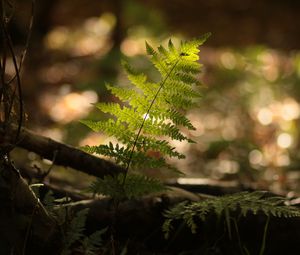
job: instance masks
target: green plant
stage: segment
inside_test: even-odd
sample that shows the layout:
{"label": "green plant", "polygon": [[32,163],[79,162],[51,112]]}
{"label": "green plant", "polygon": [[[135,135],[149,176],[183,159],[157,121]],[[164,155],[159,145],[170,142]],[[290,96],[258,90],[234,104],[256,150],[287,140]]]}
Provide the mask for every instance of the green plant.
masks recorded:
{"label": "green plant", "polygon": [[[102,237],[106,232],[108,228],[104,228],[94,232],[88,236],[84,233],[86,229],[85,227],[86,223],[87,215],[89,211],[89,208],[82,209],[74,214],[69,207],[70,198],[64,197],[56,200],[51,189],[45,195],[42,201],[43,204],[48,213],[55,219],[60,226],[64,239],[64,245],[61,254],[66,255],[71,254],[73,245],[76,244],[76,250],[85,255],[93,255],[97,254],[102,247]],[[38,183],[30,185],[34,190],[39,198],[39,188],[43,186],[43,184]]]}
{"label": "green plant", "polygon": [[[108,145],[90,146],[83,147],[85,151],[110,157],[125,169],[125,173],[115,177],[107,177],[98,180],[90,186],[90,190],[94,192],[112,196],[116,199],[129,198],[138,196],[157,191],[163,190],[164,186],[154,179],[141,176],[141,172],[128,175],[129,170],[139,170],[145,168],[157,168],[166,167],[176,171],[174,167],[167,163],[165,157],[175,157],[182,160],[185,156],[174,149],[166,138],[182,141],[193,142],[181,132],[180,128],[183,127],[191,130],[195,129],[188,118],[184,116],[184,111],[190,108],[195,104],[195,100],[201,96],[196,86],[200,84],[196,76],[200,70],[201,66],[198,62],[199,56],[199,48],[210,34],[206,34],[200,39],[182,42],[177,50],[170,39],[167,47],[159,46],[157,52],[146,42],[146,49],[152,63],[161,76],[160,80],[156,82],[150,82],[145,74],[135,71],[127,62],[123,61],[123,67],[133,86],[132,88],[123,88],[107,85],[107,89],[122,103],[97,103],[96,107],[103,112],[115,116],[103,121],[94,121],[86,120],[82,122],[93,130],[105,132],[107,135],[115,137],[119,142],[114,145],[111,141]],[[157,156],[152,156],[155,152]]]}
{"label": "green plant", "polygon": [[[285,198],[274,196],[265,196],[265,192],[258,191],[256,192],[243,192],[217,197],[209,198],[201,201],[188,204],[185,202],[179,204],[165,212],[166,221],[164,223],[163,230],[167,239],[173,227],[173,222],[176,220],[181,220],[191,229],[192,233],[196,233],[197,228],[196,219],[205,221],[210,214],[214,213],[219,217],[224,216],[225,221],[230,239],[231,239],[231,220],[240,217],[238,216],[235,217],[231,215],[239,211],[239,215],[246,217],[247,213],[257,214],[259,212],[263,212],[266,216],[285,217],[300,217],[300,212],[298,208],[284,205]],[[264,239],[265,241],[266,228],[264,231]]]}
{"label": "green plant", "polygon": [[[140,170],[146,167],[155,168],[165,167],[179,171],[168,164],[165,157],[174,157],[181,159],[186,157],[171,146],[167,138],[181,141],[194,142],[181,132],[181,127],[192,130],[196,129],[184,114],[185,111],[193,106],[196,99],[201,96],[195,86],[200,84],[196,77],[201,67],[198,61],[199,46],[207,39],[208,34],[200,39],[184,42],[176,49],[170,39],[167,48],[159,46],[157,52],[146,42],[146,49],[152,63],[160,74],[161,78],[159,82],[150,82],[144,74],[135,71],[127,62],[123,62],[123,66],[133,87],[129,88],[122,88],[106,85],[112,94],[119,99],[121,103],[99,103],[95,106],[102,111],[113,116],[107,120],[101,121],[94,121],[86,120],[81,122],[97,132],[101,131],[117,139],[117,144],[110,143],[106,145],[92,146],[86,146],[82,149],[88,152],[108,156],[125,169],[124,173],[114,176],[107,176],[92,183],[89,189],[93,193],[111,196],[117,202],[123,199],[136,198],[149,193],[163,190],[164,186],[157,180],[142,175]],[[240,216],[245,216],[250,212],[256,214],[259,210],[269,217],[264,229],[260,254],[264,254],[268,226],[270,216],[285,217],[300,216],[299,209],[283,205],[283,199],[278,197],[268,197],[262,192],[242,193],[206,199],[199,202],[190,203],[186,202],[179,204],[165,212],[166,219],[163,228],[166,238],[170,235],[175,220],[181,220],[195,233],[197,229],[196,219],[204,221],[213,213],[219,216],[223,216],[231,240],[231,227],[232,221],[238,234],[237,220],[233,215],[239,212]],[[240,251],[244,254],[250,253],[242,245],[239,238]],[[154,151],[158,156],[152,156]]]}
{"label": "green plant", "polygon": [[79,244],[76,249],[85,255],[92,255],[96,254],[100,249],[102,245],[102,236],[107,230],[107,228],[102,229],[95,232],[88,236],[84,234],[86,220],[89,209],[88,208],[78,211],[76,215],[69,221],[65,225],[67,229],[63,232],[65,233],[64,246],[62,253],[64,255],[70,254],[72,250],[71,246],[78,242]]}

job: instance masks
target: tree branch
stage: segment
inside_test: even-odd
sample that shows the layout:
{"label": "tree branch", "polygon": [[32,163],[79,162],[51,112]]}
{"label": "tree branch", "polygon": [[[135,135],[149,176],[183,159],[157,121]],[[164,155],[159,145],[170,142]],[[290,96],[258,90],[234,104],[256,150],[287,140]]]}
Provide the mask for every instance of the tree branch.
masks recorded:
{"label": "tree branch", "polygon": [[18,255],[25,254],[39,254],[41,253],[49,255],[54,254],[62,248],[62,234],[59,226],[57,222],[45,209],[16,169],[8,161],[2,160],[0,163],[0,196],[1,206],[0,215],[1,219],[0,224],[0,240],[1,254],[14,254]]}
{"label": "tree branch", "polygon": [[[34,152],[44,158],[53,161],[54,164],[73,168],[80,171],[100,178],[106,175],[114,175],[120,173],[124,171],[124,169],[109,161],[96,157],[78,149],[74,147],[55,141],[51,139],[34,133],[22,127],[20,134],[18,142],[15,146],[17,146],[32,152]],[[0,125],[0,147],[13,146],[14,139],[17,131],[17,127],[12,125],[8,132]]]}

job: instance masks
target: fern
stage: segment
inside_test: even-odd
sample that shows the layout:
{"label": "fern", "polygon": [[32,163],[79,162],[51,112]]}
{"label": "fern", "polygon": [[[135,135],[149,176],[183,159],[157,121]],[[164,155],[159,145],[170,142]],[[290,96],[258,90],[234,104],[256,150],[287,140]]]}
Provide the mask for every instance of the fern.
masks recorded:
{"label": "fern", "polygon": [[101,247],[103,242],[102,237],[107,231],[108,228],[104,228],[91,234],[90,236],[86,236],[83,240],[81,249],[83,250],[83,254],[86,255],[96,255],[99,250]]}
{"label": "fern", "polygon": [[54,213],[53,209],[55,205],[55,198],[53,192],[54,191],[49,190],[45,195],[42,202],[43,202],[43,204],[47,210],[49,212],[53,214]]}
{"label": "fern", "polygon": [[96,255],[100,249],[102,245],[103,240],[102,239],[102,235],[106,233],[107,228],[102,229],[95,232],[88,236],[84,235],[86,219],[89,209],[87,208],[81,210],[77,212],[75,216],[69,221],[63,222],[66,226],[64,243],[64,247],[61,255],[69,255],[72,251],[72,246],[76,243],[80,244],[75,248],[83,254],[88,255]]}
{"label": "fern", "polygon": [[[150,82],[145,74],[136,71],[124,60],[122,64],[128,78],[132,84],[132,88],[123,88],[106,85],[107,89],[122,103],[96,103],[96,107],[103,112],[112,115],[108,120],[100,121],[85,120],[81,122],[96,132],[100,131],[119,140],[115,146],[111,143],[97,146],[86,146],[82,148],[87,152],[107,156],[126,169],[126,174],[115,177],[106,177],[102,180],[98,180],[91,187],[92,192],[120,197],[120,191],[128,197],[134,197],[146,194],[152,190],[149,186],[153,185],[153,190],[158,191],[161,185],[149,179],[134,175],[128,178],[126,183],[127,174],[130,169],[155,168],[165,167],[175,170],[165,159],[175,157],[182,160],[185,156],[170,145],[168,139],[183,141],[194,142],[181,132],[181,128],[184,127],[190,130],[196,130],[189,120],[185,117],[183,111],[191,108],[201,95],[197,89],[200,84],[196,75],[201,71],[201,66],[198,62],[199,58],[199,46],[203,44],[210,34],[206,34],[200,39],[184,42],[183,41],[177,50],[170,39],[167,48],[160,46],[156,50],[146,42],[146,50],[152,63],[160,75],[160,82]],[[127,182],[131,182],[132,187],[136,187],[136,195],[133,188],[129,192]],[[159,157],[152,157],[150,152],[158,152]],[[104,184],[109,182],[111,186]],[[142,189],[142,185],[148,188]],[[137,180],[141,181],[139,185]]]}
{"label": "fern", "polygon": [[[156,50],[146,42],[146,50],[151,62],[160,75],[159,82],[150,81],[146,75],[135,70],[125,60],[122,65],[132,86],[128,88],[117,87],[107,84],[107,88],[115,97],[119,99],[120,103],[96,103],[95,107],[111,116],[109,119],[101,121],[84,120],[83,123],[95,132],[102,132],[118,140],[116,144],[111,143],[94,146],[83,146],[84,151],[109,157],[125,169],[125,173],[114,176],[106,176],[93,182],[89,188],[91,192],[112,197],[117,208],[120,200],[136,198],[154,192],[159,192],[167,189],[157,180],[140,174],[129,174],[129,170],[139,170],[145,168],[160,168],[165,167],[177,170],[167,163],[167,158],[175,158],[182,159],[186,156],[179,152],[169,143],[169,139],[194,143],[180,130],[184,128],[190,130],[196,130],[190,121],[183,113],[194,106],[201,94],[197,88],[200,84],[196,76],[201,71],[201,66],[198,62],[199,58],[199,46],[203,44],[209,35],[209,33],[200,39],[183,42],[177,49],[170,40],[167,47],[161,45]],[[249,212],[255,214],[261,212],[268,216],[268,220],[266,224],[260,254],[264,253],[268,223],[270,216],[283,217],[293,217],[300,216],[300,211],[293,207],[283,205],[284,199],[277,197],[266,197],[264,192],[242,193],[213,198],[191,203],[186,202],[179,204],[165,212],[166,219],[163,225],[164,236],[168,237],[176,220],[181,220],[191,229],[192,233],[197,232],[197,220],[206,221],[209,215],[213,213],[220,217],[223,216],[228,230],[229,235],[231,239],[231,225],[232,219],[237,229],[237,222],[233,217],[233,213],[238,214],[245,217]],[[94,235],[83,240],[83,246],[92,248],[86,250],[92,254],[97,248],[99,243],[94,242]],[[70,243],[75,241],[80,237],[75,235]],[[150,156],[155,154],[160,156]]]}
{"label": "fern", "polygon": [[125,183],[123,183],[124,178],[124,174],[119,174],[116,178],[111,176],[105,176],[103,179],[99,179],[90,185],[89,191],[94,192],[95,190],[99,193],[105,195],[113,197],[118,200],[121,200],[126,198],[130,199],[137,198],[143,195],[146,195],[150,193],[163,191],[167,188],[161,184],[158,180],[142,175],[132,174],[125,179]]}
{"label": "fern", "polygon": [[71,250],[70,249],[73,244],[77,241],[84,237],[83,230],[84,232],[85,227],[85,223],[87,215],[89,208],[79,211],[76,215],[70,222],[67,226],[68,229],[65,234],[64,247],[64,249],[62,253],[64,255],[70,254]]}
{"label": "fern", "polygon": [[259,212],[263,212],[266,216],[287,217],[300,217],[300,212],[298,208],[283,205],[285,200],[280,197],[266,197],[264,192],[251,192],[253,193],[245,192],[237,193],[220,197],[211,198],[189,204],[185,202],[177,205],[173,208],[165,212],[166,220],[163,226],[163,230],[166,237],[168,237],[173,227],[172,223],[176,220],[182,220],[191,229],[192,233],[195,233],[197,228],[196,219],[205,221],[211,213],[215,213],[219,216],[224,215],[227,226],[230,234],[230,213],[240,210],[240,216],[245,216],[249,213],[257,214]]}

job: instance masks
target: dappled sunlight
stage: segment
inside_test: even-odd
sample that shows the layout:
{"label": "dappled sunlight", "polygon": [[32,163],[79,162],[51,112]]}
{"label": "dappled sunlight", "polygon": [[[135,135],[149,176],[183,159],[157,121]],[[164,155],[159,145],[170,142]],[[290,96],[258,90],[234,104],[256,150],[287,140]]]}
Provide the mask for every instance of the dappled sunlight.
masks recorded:
{"label": "dappled sunlight", "polygon": [[[288,177],[289,173],[283,169],[290,167],[296,159],[294,149],[299,147],[298,140],[299,133],[297,126],[300,115],[300,105],[298,99],[297,88],[294,84],[292,78],[297,67],[295,61],[295,55],[288,56],[275,50],[260,48],[242,51],[237,51],[230,49],[220,49],[213,52],[204,50],[204,54],[213,54],[213,57],[202,57],[204,65],[213,66],[214,72],[205,74],[204,80],[208,81],[207,87],[204,91],[204,96],[198,109],[190,111],[187,115],[199,130],[188,132],[198,144],[192,144],[187,152],[193,154],[188,156],[185,163],[180,164],[181,168],[199,177],[208,176],[215,179],[232,178],[241,178],[246,181],[244,175],[260,176],[261,189],[269,185],[275,192],[288,187],[287,185],[294,185]],[[285,88],[293,88],[294,94],[285,90]],[[202,165],[193,164],[201,159]],[[278,182],[278,185],[271,185],[272,182]]]}
{"label": "dappled sunlight", "polygon": [[80,146],[86,146],[84,145],[92,146],[96,146],[102,144],[106,142],[108,137],[102,133],[90,132],[84,138],[80,140],[79,145]]}
{"label": "dappled sunlight", "polygon": [[56,128],[50,128],[46,129],[37,129],[36,132],[44,136],[49,137],[52,139],[54,139],[56,141],[61,141],[59,142],[63,141],[64,133],[62,129]]}
{"label": "dappled sunlight", "polygon": [[293,139],[291,135],[287,133],[281,133],[277,138],[277,145],[282,148],[285,149],[291,147],[291,146],[293,143]]}
{"label": "dappled sunlight", "polygon": [[[256,182],[265,184],[278,181],[271,176],[282,176],[287,174],[284,170],[300,160],[295,150],[300,146],[298,140],[300,133],[297,126],[300,117],[299,90],[297,86],[300,76],[300,56],[296,51],[288,53],[262,46],[232,48],[228,46],[211,48],[207,45],[202,46],[200,62],[205,69],[198,77],[205,84],[198,89],[204,95],[200,101],[195,103],[195,107],[185,114],[197,130],[180,129],[197,143],[192,144],[170,140],[171,145],[186,155],[186,159],[180,160],[171,159],[170,162],[178,167],[183,172],[196,177],[215,179],[219,181],[223,179],[235,179],[241,182]],[[120,59],[122,55],[131,59],[129,64],[149,76],[149,81],[158,79],[157,73],[150,69],[142,55],[146,55],[145,40],[153,45],[168,45],[169,35],[163,34],[158,37],[143,25],[131,24],[124,33],[117,34],[122,27],[118,27],[117,19],[123,18],[109,12],[104,12],[98,16],[86,17],[80,25],[75,27],[64,25],[60,25],[51,29],[44,41],[46,48],[56,54],[65,54],[62,59],[41,67],[38,74],[41,81],[50,85],[51,89],[43,93],[39,101],[46,114],[54,123],[61,124],[74,123],[81,119],[88,118],[103,120],[104,114],[95,115],[92,104],[98,101],[97,95],[101,95],[101,101],[117,101],[103,88],[106,81],[115,86],[128,87],[129,82],[121,69]],[[107,144],[111,139],[100,133],[85,133],[76,141],[81,145]],[[178,46],[184,37],[179,34],[171,37],[174,45]],[[150,111],[148,116],[142,116],[147,121],[152,120]],[[286,187],[281,184],[273,188]],[[114,45],[115,36],[119,39]],[[70,137],[72,133],[65,135]],[[282,184],[286,178],[282,178]]]}
{"label": "dappled sunlight", "polygon": [[177,179],[177,183],[183,185],[218,185],[224,187],[236,187],[237,183],[238,185],[237,181],[232,180],[223,182],[218,180],[213,180],[210,178],[202,178],[184,177],[180,177]]}
{"label": "dappled sunlight", "polygon": [[290,98],[286,98],[283,102],[283,103],[281,111],[281,115],[284,120],[289,121],[299,118],[300,114],[300,108],[299,103],[294,100],[295,99]]}
{"label": "dappled sunlight", "polygon": [[238,172],[239,170],[239,166],[238,162],[231,160],[226,160],[224,159],[219,161],[217,167],[217,171],[224,174],[234,174]]}
{"label": "dappled sunlight", "polygon": [[267,108],[262,108],[258,111],[257,116],[257,118],[259,122],[263,125],[268,125],[272,123],[273,119],[273,114],[271,110]]}
{"label": "dappled sunlight", "polygon": [[205,120],[204,125],[207,130],[212,130],[217,128],[220,127],[221,121],[220,123],[221,117],[219,113],[210,113],[205,116]]}
{"label": "dappled sunlight", "polygon": [[279,72],[278,68],[279,62],[278,55],[277,57],[276,52],[268,51],[266,51],[259,55],[258,56],[258,60],[262,62],[262,71],[263,77],[267,80],[271,82],[276,80],[278,78]]}
{"label": "dappled sunlight", "polygon": [[222,53],[220,58],[222,65],[226,68],[231,70],[235,68],[237,63],[236,60],[236,59],[233,53],[232,52],[228,52],[224,51],[226,52]]}
{"label": "dappled sunlight", "polygon": [[81,26],[74,28],[61,27],[57,27],[50,31],[45,40],[45,44],[47,48],[54,50],[61,50],[68,51],[71,55],[75,56],[96,55],[98,56],[107,53],[111,46],[110,35],[115,25],[116,21],[115,16],[111,13],[105,13],[98,17],[92,17],[87,19]]}
{"label": "dappled sunlight", "polygon": [[222,126],[221,134],[224,140],[230,141],[236,139],[238,134],[237,124],[238,120],[236,117],[237,116],[232,115],[234,116],[229,116],[223,120],[221,124]]}
{"label": "dappled sunlight", "polygon": [[204,172],[205,171],[214,179],[219,180],[224,178],[227,176],[234,175],[238,173],[240,169],[240,167],[239,163],[233,160],[225,159],[216,159],[214,160],[210,160],[205,166]]}
{"label": "dappled sunlight", "polygon": [[50,49],[62,49],[67,42],[68,41],[68,37],[70,32],[68,28],[66,27],[57,27],[51,31],[48,35],[45,42],[47,47]]}
{"label": "dappled sunlight", "polygon": [[257,165],[265,165],[263,154],[262,155],[261,151],[255,149],[255,150],[250,151],[248,158],[249,158],[249,162],[255,167]]}
{"label": "dappled sunlight", "polygon": [[80,71],[80,67],[78,63],[70,62],[68,63],[58,63],[42,68],[39,75],[42,81],[51,84],[56,84],[62,82],[60,81],[69,80],[73,80],[78,75]]}
{"label": "dappled sunlight", "polygon": [[58,95],[56,94],[52,95],[48,94],[44,95],[41,103],[48,113],[51,118],[56,122],[65,124],[72,121],[80,119],[88,115],[89,111],[93,108],[92,104],[98,101],[98,95],[93,91],[84,91],[80,93],[76,92],[70,92],[65,94],[63,93]]}
{"label": "dappled sunlight", "polygon": [[0,113],[0,143],[3,198],[5,214],[12,217],[4,217],[0,254],[17,252],[32,254],[46,253],[51,254],[178,254],[291,254],[298,249],[300,194],[300,48],[298,4],[293,1],[228,1],[72,1],[7,1],[2,2],[2,21],[0,102],[3,109]]}
{"label": "dappled sunlight", "polygon": [[196,129],[197,130],[189,130],[188,132],[191,136],[195,137],[199,137],[203,135],[205,132],[204,120],[201,117],[203,116],[201,115],[197,111],[193,110],[188,113],[187,114],[187,118],[191,120],[193,125]]}
{"label": "dappled sunlight", "polygon": [[292,98],[288,97],[289,98],[285,98],[281,101],[275,101],[269,105],[265,107],[258,109],[257,114],[257,118],[259,122],[263,125],[268,125],[272,123],[273,121],[276,122],[283,122],[281,121],[287,122],[292,121],[300,117],[300,108],[299,103]]}
{"label": "dappled sunlight", "polygon": [[288,166],[291,162],[290,158],[288,154],[289,153],[284,152],[283,153],[278,155],[277,157],[277,161],[276,162],[277,166],[281,167],[282,166]]}
{"label": "dappled sunlight", "polygon": [[134,39],[126,38],[122,43],[120,48],[122,53],[127,56],[130,57],[137,55],[140,55],[145,53],[145,43],[144,39],[138,39],[140,40]]}

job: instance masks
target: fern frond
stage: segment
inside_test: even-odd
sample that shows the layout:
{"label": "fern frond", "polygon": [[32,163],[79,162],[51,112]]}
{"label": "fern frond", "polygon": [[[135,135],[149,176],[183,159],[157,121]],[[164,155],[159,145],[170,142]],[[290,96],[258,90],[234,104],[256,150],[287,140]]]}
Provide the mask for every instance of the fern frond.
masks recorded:
{"label": "fern frond", "polygon": [[126,165],[128,158],[130,152],[128,148],[121,146],[120,147],[117,143],[115,147],[111,142],[107,145],[92,146],[88,146],[82,147],[83,150],[87,152],[92,154],[97,153],[95,154],[106,156],[111,158],[114,159],[117,164],[119,164],[124,167]]}
{"label": "fern frond", "polygon": [[[90,146],[86,146],[82,148],[85,151],[89,153],[94,153],[105,156],[109,157],[115,160],[115,162],[125,168],[128,162],[128,159],[131,153],[130,149],[127,147],[120,146],[117,143],[115,147],[112,143],[107,144],[109,145]],[[149,156],[148,155],[146,150],[146,152],[140,151],[134,151],[132,154],[132,168],[137,169],[145,168],[146,165],[149,168],[157,168],[166,167],[170,168],[163,157],[156,158]]]}
{"label": "fern frond", "polygon": [[82,242],[82,246],[83,254],[86,255],[94,255],[98,254],[98,252],[102,245],[103,239],[102,241],[102,236],[106,233],[108,228],[104,228],[93,233],[89,236],[85,237]]}
{"label": "fern frond", "polygon": [[178,111],[174,109],[168,109],[167,112],[163,113],[165,114],[167,118],[171,119],[176,125],[180,125],[186,127],[190,130],[195,130],[195,127],[191,124],[190,120],[183,115]]}
{"label": "fern frond", "polygon": [[113,176],[108,176],[108,175],[103,178],[104,179],[99,178],[98,177],[96,181],[92,182],[87,190],[88,192],[92,192],[94,194],[100,194],[105,196],[109,196],[119,200],[126,198],[124,191],[124,189],[121,182],[117,177]]}
{"label": "fern frond", "polygon": [[131,174],[126,177],[124,185],[123,182],[124,178],[124,174],[120,174],[116,176],[106,176],[102,179],[98,178],[96,181],[91,184],[88,191],[89,191],[95,194],[100,194],[113,197],[119,200],[128,199],[133,199],[141,197],[141,196],[156,192],[160,192],[166,190],[166,188],[161,182],[156,179],[151,178],[143,175]]}
{"label": "fern frond", "polygon": [[98,122],[90,120],[80,120],[80,124],[81,123],[85,125],[94,131],[97,132],[101,130],[101,125],[100,123],[102,122]]}
{"label": "fern frond", "polygon": [[152,46],[149,45],[147,41],[145,43],[146,47],[146,51],[148,55],[154,56],[157,55],[156,51],[154,50]]}
{"label": "fern frond", "polygon": [[150,119],[146,121],[144,125],[144,133],[152,135],[161,136],[165,136],[169,137],[174,140],[180,140],[178,141],[188,140],[188,138],[181,133],[178,127],[170,123],[165,123],[162,121],[154,119],[155,120]]}
{"label": "fern frond", "polygon": [[[85,120],[80,122],[84,124],[96,132],[101,131],[105,133],[109,136],[113,136],[115,137],[121,142],[125,144],[127,143],[131,143],[135,134],[131,131],[124,125],[123,124],[112,119],[110,119],[106,121],[95,121]],[[86,148],[83,145],[82,149]]]}
{"label": "fern frond", "polygon": [[189,73],[193,74],[197,74],[200,73],[201,68],[201,64],[200,64],[197,62],[190,62],[184,61],[186,62],[182,62],[178,63],[177,68],[178,70]]}
{"label": "fern frond", "polygon": [[181,48],[180,46],[181,53],[185,59],[191,61],[195,61],[199,59],[199,55],[198,54],[200,50],[198,48],[206,41],[209,36],[210,38],[211,33],[206,33],[200,38],[184,42],[181,43]]}
{"label": "fern frond", "polygon": [[180,94],[184,97],[197,98],[201,97],[201,93],[193,89],[193,87],[188,84],[182,82],[177,79],[173,80],[170,79],[167,83],[166,81],[166,88],[168,88],[168,93],[173,94]]}
{"label": "fern frond", "polygon": [[178,72],[173,76],[175,77],[171,77],[175,80],[178,80],[185,84],[190,85],[194,84],[198,85],[199,83],[198,79],[194,77],[195,76],[186,72]]}
{"label": "fern frond", "polygon": [[136,130],[141,124],[143,120],[143,116],[137,114],[136,109],[129,107],[125,106],[121,106],[117,103],[97,103],[96,106],[100,110],[105,113],[108,113],[117,117],[117,122],[121,122],[126,123],[127,127],[131,129],[132,130]]}
{"label": "fern frond", "polygon": [[[129,169],[139,170],[144,167],[170,167],[164,157],[171,157],[184,158],[184,155],[178,152],[173,148],[166,138],[182,141],[193,142],[181,132],[181,125],[191,130],[195,129],[189,119],[184,116],[184,111],[195,105],[195,100],[201,96],[197,88],[201,83],[196,79],[202,65],[198,64],[200,47],[210,34],[206,34],[202,38],[180,43],[180,47],[176,48],[170,39],[167,48],[161,45],[156,50],[146,42],[146,50],[151,62],[159,73],[161,79],[157,82],[151,82],[146,75],[133,69],[127,62],[123,62],[123,67],[132,86],[128,89],[107,85],[107,89],[115,96],[119,98],[120,103],[99,103],[95,106],[103,112],[111,115],[110,120],[97,122],[93,121],[81,121],[96,132],[101,131],[116,138],[120,143],[95,146],[84,146],[85,151],[111,157],[118,164],[126,168],[126,173],[115,176],[106,176],[93,182],[89,189],[93,193],[109,196],[118,201],[125,199],[133,199],[154,192],[164,191],[165,187],[157,180],[141,175],[133,175],[128,173]],[[230,224],[233,212],[245,216],[249,213],[256,214],[260,212],[268,216],[285,217],[300,217],[300,211],[294,207],[284,206],[282,198],[274,197],[267,197],[264,193],[258,192],[249,193],[245,192],[225,196],[212,198],[193,203],[182,203],[165,212],[166,220],[163,226],[164,233],[168,236],[175,220],[181,220],[195,233],[197,229],[197,220],[205,221],[211,213],[224,217],[230,235],[231,235]],[[83,226],[79,220],[78,223],[74,222],[71,228],[76,233],[81,233]],[[80,238],[80,234],[76,234],[67,241],[68,246]],[[158,153],[152,156],[152,152]]]}
{"label": "fern frond", "polygon": [[176,55],[177,51],[171,39],[169,39],[168,44],[168,48],[171,53],[175,55]]}
{"label": "fern frond", "polygon": [[165,98],[169,98],[165,101],[169,104],[174,107],[175,105],[176,107],[176,109],[181,109],[185,110],[189,109],[196,104],[195,103],[191,98],[190,98],[183,96],[177,92],[175,95],[173,91],[169,93],[164,91],[163,95],[167,97]]}
{"label": "fern frond", "polygon": [[127,179],[126,179],[124,187],[127,198],[131,199],[133,198],[137,198],[147,194],[161,192],[166,190],[167,188],[161,182],[156,179],[152,178],[142,175],[130,174],[132,175],[128,175]]}
{"label": "fern frond", "polygon": [[168,236],[172,228],[172,224],[174,220],[183,220],[187,226],[189,226],[192,232],[196,233],[196,225],[195,220],[198,219],[205,221],[207,217],[210,213],[214,213],[219,216],[224,215],[228,220],[230,212],[238,211],[239,210],[242,216],[246,216],[249,213],[257,214],[259,212],[263,212],[266,216],[287,217],[300,217],[300,210],[295,207],[287,206],[283,205],[284,199],[280,197],[266,197],[264,192],[242,192],[229,195],[227,195],[220,197],[211,198],[189,204],[185,203],[180,204],[169,210],[165,214],[167,219],[163,227],[166,236]]}
{"label": "fern frond", "polygon": [[62,254],[65,255],[70,254],[71,251],[70,250],[71,245],[73,244],[84,236],[83,234],[84,228],[85,230],[85,225],[87,214],[89,210],[88,208],[78,211],[76,215],[67,226],[68,229],[67,230],[65,234],[64,247]]}
{"label": "fern frond", "polygon": [[[116,138],[122,146],[109,144],[108,145],[92,146],[83,147],[83,149],[91,153],[95,153],[113,158],[117,163],[129,170],[129,167],[137,169],[143,167],[170,167],[163,157],[176,157],[180,159],[184,158],[184,155],[176,151],[169,143],[167,138],[180,141],[194,142],[182,133],[180,127],[182,126],[192,130],[195,129],[191,123],[184,115],[184,111],[194,106],[195,100],[201,96],[196,87],[200,84],[196,76],[199,72],[201,65],[197,63],[199,50],[198,48],[205,40],[208,36],[207,35],[200,39],[182,43],[177,49],[170,40],[167,47],[160,45],[156,50],[146,42],[146,50],[148,55],[150,55],[150,60],[161,76],[161,80],[157,82],[151,82],[145,74],[137,71],[125,61],[121,63],[132,86],[131,88],[118,88],[108,84],[106,86],[109,91],[115,96],[119,98],[120,103],[98,103],[94,105],[103,112],[112,116],[109,120],[97,122],[93,121],[83,121],[81,122],[97,132],[101,131]],[[149,151],[159,152],[162,157],[156,158],[149,156]]]}
{"label": "fern frond", "polygon": [[175,148],[170,145],[168,141],[164,140],[157,139],[152,137],[146,136],[141,135],[138,139],[137,142],[137,149],[140,150],[148,151],[149,150],[158,151],[162,154],[166,156],[173,157],[177,157],[178,159],[182,159],[186,157],[182,154],[176,151]]}

